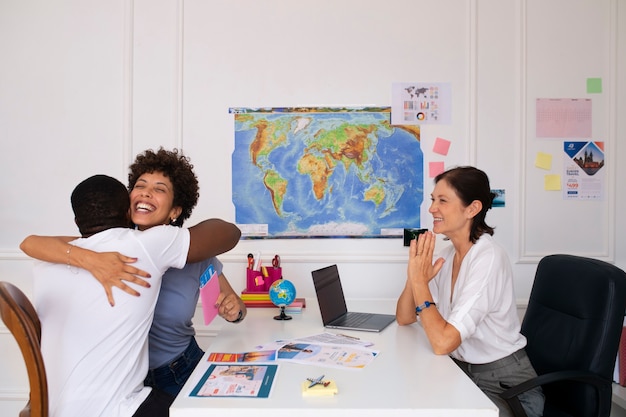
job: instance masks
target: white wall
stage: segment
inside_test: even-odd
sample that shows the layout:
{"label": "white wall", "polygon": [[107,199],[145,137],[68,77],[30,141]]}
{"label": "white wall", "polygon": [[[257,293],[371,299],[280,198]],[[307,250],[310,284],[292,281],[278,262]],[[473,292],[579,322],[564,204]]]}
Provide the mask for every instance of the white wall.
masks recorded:
{"label": "white wall", "polygon": [[[537,260],[547,253],[566,252],[598,257],[626,268],[625,208],[626,194],[618,179],[626,178],[626,168],[618,163],[626,159],[626,122],[618,117],[626,111],[626,2],[622,0],[390,0],[384,3],[367,0],[318,0],[312,3],[283,0],[208,1],[204,0],[0,0],[0,136],[4,151],[0,155],[1,177],[0,276],[32,294],[31,261],[17,249],[27,234],[76,234],[68,201],[74,184],[94,173],[106,173],[126,182],[127,166],[139,151],[160,146],[182,148],[192,159],[201,183],[201,199],[189,224],[211,216],[235,221],[231,197],[230,155],[233,148],[233,122],[228,107],[319,105],[390,105],[392,82],[450,82],[453,94],[451,126],[422,126],[422,147],[428,160],[434,139],[439,136],[453,141],[446,165],[475,164],[489,173],[493,188],[507,189],[506,207],[492,210],[487,218],[514,263],[517,293],[521,306],[528,297]],[[286,277],[296,284],[300,296],[313,296],[310,270],[338,262],[348,298],[396,298],[404,284],[406,248],[393,239],[243,241],[223,258],[226,273],[237,290],[244,289],[244,255],[258,250],[270,257],[280,252]],[[543,172],[533,166],[536,151],[553,153],[554,174],[559,172],[562,142],[534,138],[534,100],[538,97],[591,97],[594,102],[593,140],[605,140],[607,155],[607,200],[595,205],[565,204],[559,194],[542,191]],[[16,345],[4,327],[0,327],[0,415],[11,415],[27,398],[27,380]],[[561,238],[581,217],[595,226],[577,239]],[[603,94],[587,95],[584,88],[586,77],[602,77]],[[426,228],[430,222],[426,204],[421,209]],[[426,196],[433,186],[427,181]]]}

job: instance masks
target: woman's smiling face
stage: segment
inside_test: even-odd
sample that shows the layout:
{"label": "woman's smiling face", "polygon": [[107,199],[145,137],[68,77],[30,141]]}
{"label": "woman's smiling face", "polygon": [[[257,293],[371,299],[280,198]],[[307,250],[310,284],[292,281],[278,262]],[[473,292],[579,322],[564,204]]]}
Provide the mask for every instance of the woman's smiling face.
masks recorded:
{"label": "woman's smiling face", "polygon": [[141,231],[156,225],[169,224],[172,220],[177,218],[181,211],[181,207],[173,207],[174,195],[174,191],[172,182],[160,172],[155,172],[151,173],[144,173],[139,177],[130,193],[131,209],[130,207],[132,220]]}
{"label": "woman's smiling face", "polygon": [[456,193],[454,189],[444,180],[440,180],[436,184],[431,197],[431,203],[429,211],[433,216],[433,232],[444,235],[450,238],[460,234],[469,236],[470,229],[473,216],[469,213],[468,206],[465,206],[463,202]]}

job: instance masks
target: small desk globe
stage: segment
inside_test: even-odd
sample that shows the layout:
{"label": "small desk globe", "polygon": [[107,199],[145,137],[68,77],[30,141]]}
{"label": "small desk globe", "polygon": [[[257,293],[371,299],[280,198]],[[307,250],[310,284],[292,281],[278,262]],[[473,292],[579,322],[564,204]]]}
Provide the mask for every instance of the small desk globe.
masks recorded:
{"label": "small desk globe", "polygon": [[272,303],[281,309],[281,314],[273,318],[276,320],[289,320],[293,317],[285,315],[285,307],[292,303],[296,297],[296,290],[294,285],[290,281],[283,279],[279,279],[271,285],[268,292]]}

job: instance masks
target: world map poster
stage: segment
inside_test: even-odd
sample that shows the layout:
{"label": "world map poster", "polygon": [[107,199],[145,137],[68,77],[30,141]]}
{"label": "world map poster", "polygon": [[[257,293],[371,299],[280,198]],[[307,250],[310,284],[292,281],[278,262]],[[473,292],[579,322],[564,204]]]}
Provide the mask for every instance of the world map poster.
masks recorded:
{"label": "world map poster", "polygon": [[423,155],[420,145],[420,126],[391,125],[391,110],[387,107],[355,108],[310,108],[233,108],[235,145],[232,157],[232,196],[236,214],[236,222],[241,229],[244,238],[344,237],[365,238],[403,237],[403,228],[419,227],[420,222],[420,207],[423,197]]}

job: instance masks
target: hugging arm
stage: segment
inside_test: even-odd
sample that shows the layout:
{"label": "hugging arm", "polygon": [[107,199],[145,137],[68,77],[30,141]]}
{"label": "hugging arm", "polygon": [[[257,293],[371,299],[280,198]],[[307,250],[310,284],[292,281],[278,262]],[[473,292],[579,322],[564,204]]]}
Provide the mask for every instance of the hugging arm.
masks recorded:
{"label": "hugging arm", "polygon": [[220,219],[209,219],[189,228],[190,236],[190,245],[188,253],[187,262],[199,262],[206,259],[220,255],[230,250],[236,246],[241,236],[241,232],[236,225]]}
{"label": "hugging arm", "polygon": [[78,267],[89,271],[103,286],[110,304],[115,305],[111,288],[116,287],[132,295],[138,296],[140,294],[123,281],[130,282],[145,287],[150,287],[150,284],[140,277],[149,278],[149,274],[131,265],[136,259],[121,254],[117,252],[104,252],[100,253],[74,246],[69,243],[77,237],[59,237],[30,235],[20,245],[20,249],[29,256],[39,260],[53,263],[66,264],[70,267]]}
{"label": "hugging arm", "polygon": [[[110,304],[114,305],[112,288],[117,287],[132,295],[138,296],[139,292],[127,285],[126,281],[145,287],[150,287],[149,283],[141,278],[150,278],[148,273],[133,266],[137,259],[115,252],[96,252],[69,244],[77,237],[59,237],[30,235],[20,245],[20,249],[33,258],[47,262],[63,264],[73,267],[78,267],[89,271],[103,286]],[[188,262],[198,262],[228,251],[236,245],[241,235],[240,230],[233,224],[217,219],[210,219],[190,228],[190,247],[187,258]]]}

